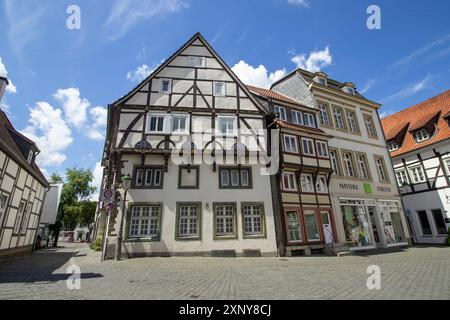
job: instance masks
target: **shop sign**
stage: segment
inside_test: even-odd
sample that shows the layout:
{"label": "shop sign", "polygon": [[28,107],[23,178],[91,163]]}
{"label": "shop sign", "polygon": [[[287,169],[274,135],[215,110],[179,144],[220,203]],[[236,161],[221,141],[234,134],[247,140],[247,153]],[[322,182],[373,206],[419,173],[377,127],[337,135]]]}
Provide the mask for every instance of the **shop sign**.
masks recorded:
{"label": "shop sign", "polygon": [[377,189],[379,192],[391,192],[391,188],[389,187],[378,186]]}
{"label": "shop sign", "polygon": [[365,193],[370,194],[372,194],[372,187],[370,183],[363,183]]}
{"label": "shop sign", "polygon": [[351,190],[358,190],[358,185],[354,184],[344,183],[339,183],[339,187],[342,189]]}

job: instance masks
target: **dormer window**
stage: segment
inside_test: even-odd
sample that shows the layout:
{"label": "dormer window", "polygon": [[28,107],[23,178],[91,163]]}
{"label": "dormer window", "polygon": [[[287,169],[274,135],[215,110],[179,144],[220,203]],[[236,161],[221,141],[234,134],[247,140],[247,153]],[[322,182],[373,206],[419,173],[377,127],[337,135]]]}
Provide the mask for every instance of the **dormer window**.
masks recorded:
{"label": "dormer window", "polygon": [[317,82],[322,85],[327,86],[327,82],[326,78],[322,77],[317,77]]}
{"label": "dormer window", "polygon": [[388,147],[389,151],[393,151],[399,149],[399,146],[397,141],[396,140],[392,140],[388,142]]}
{"label": "dormer window", "polygon": [[354,89],[350,87],[346,87],[347,94],[348,93],[352,95],[355,95],[355,93]]}
{"label": "dormer window", "polygon": [[428,131],[424,128],[421,128],[423,129],[418,130],[414,133],[414,137],[416,142],[421,142],[429,139],[430,137],[430,135]]}
{"label": "dormer window", "polygon": [[27,161],[30,165],[32,163],[34,154],[32,150],[30,150],[28,156]]}

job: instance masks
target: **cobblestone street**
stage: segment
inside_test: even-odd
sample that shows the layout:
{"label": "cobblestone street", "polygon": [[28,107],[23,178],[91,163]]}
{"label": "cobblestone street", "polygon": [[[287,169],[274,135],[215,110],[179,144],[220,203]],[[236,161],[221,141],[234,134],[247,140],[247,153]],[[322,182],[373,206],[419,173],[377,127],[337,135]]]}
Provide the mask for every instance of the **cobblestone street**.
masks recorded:
{"label": "cobblestone street", "polygon": [[[26,257],[0,260],[0,299],[264,299],[450,299],[450,248],[442,247],[415,247],[392,253],[338,257],[254,258],[188,258],[184,257],[131,259],[119,262],[111,261],[100,262],[100,255],[92,251],[85,245],[70,244],[63,248],[42,250]],[[67,268],[71,263],[80,266],[82,275],[81,290],[69,290],[66,284]],[[369,265],[378,265],[381,269],[381,290],[369,290],[366,285],[368,275],[366,271]]]}

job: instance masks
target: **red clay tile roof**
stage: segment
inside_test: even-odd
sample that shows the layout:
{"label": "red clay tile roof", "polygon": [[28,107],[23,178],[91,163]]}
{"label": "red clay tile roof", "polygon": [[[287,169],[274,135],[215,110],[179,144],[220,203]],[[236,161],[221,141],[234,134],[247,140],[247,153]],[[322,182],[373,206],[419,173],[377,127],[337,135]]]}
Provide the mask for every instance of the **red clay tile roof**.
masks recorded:
{"label": "red clay tile roof", "polygon": [[386,140],[388,141],[394,139],[405,127],[409,125],[409,122],[405,123],[402,123],[392,127],[389,132],[385,133]]}
{"label": "red clay tile roof", "polygon": [[295,100],[271,90],[266,89],[248,85],[246,85],[249,90],[259,95],[264,96],[268,98],[278,100],[280,101],[298,105],[304,107],[306,106],[302,104]]}
{"label": "red clay tile roof", "polygon": [[422,128],[426,125],[437,116],[439,115],[441,111],[437,111],[439,112],[432,112],[422,117],[413,124],[409,129],[410,132],[412,132],[418,129]]}
{"label": "red clay tile roof", "polygon": [[274,120],[274,123],[278,124],[281,127],[290,129],[297,130],[309,133],[321,135],[331,137],[331,136],[322,130],[318,128],[315,128],[297,124],[291,123],[281,120],[276,119],[278,120]]}
{"label": "red clay tile roof", "polygon": [[408,132],[401,144],[399,149],[395,150],[390,153],[393,157],[423,148],[425,147],[450,138],[450,127],[448,123],[445,119],[445,116],[450,113],[450,90],[448,90],[434,97],[400,111],[396,113],[381,119],[383,129],[386,134],[386,139],[389,140],[393,138],[391,131],[400,126],[404,126],[409,122],[418,119],[413,125],[417,129],[427,123],[440,112],[439,117],[436,122],[436,128],[434,136],[430,139],[416,144],[412,133]]}
{"label": "red clay tile roof", "polygon": [[[11,158],[38,180],[46,187],[49,185],[48,182],[36,164],[34,162],[31,166],[20,150],[16,142],[12,136],[12,133],[22,135],[15,130],[8,118],[4,112],[0,110],[0,149],[3,151]],[[32,141],[28,139],[28,137],[27,140]]]}

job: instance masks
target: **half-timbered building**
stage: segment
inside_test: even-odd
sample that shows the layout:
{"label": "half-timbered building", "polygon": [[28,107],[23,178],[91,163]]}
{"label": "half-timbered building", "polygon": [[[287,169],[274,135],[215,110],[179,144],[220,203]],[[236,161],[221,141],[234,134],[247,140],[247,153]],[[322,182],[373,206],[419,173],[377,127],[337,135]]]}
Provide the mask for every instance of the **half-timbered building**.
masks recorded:
{"label": "half-timbered building", "polygon": [[382,119],[382,123],[394,167],[396,177],[407,215],[412,229],[413,237],[416,243],[441,244],[445,242],[448,236],[448,231],[450,227],[450,89],[439,95],[390,115]]}
{"label": "half-timbered building", "polygon": [[334,210],[338,242],[335,246],[335,250],[362,250],[407,245],[410,237],[392,165],[378,114],[379,104],[362,96],[352,82],[341,82],[330,78],[323,72],[311,72],[301,69],[297,69],[272,85],[271,89],[319,111],[319,123],[322,130],[333,136],[329,141],[329,153],[333,172],[330,183],[330,193]]}
{"label": "half-timbered building", "polygon": [[275,215],[277,230],[280,236],[279,247],[288,256],[300,253],[308,255],[315,251],[322,252],[332,248],[336,239],[336,231],[329,189],[330,176],[332,172],[328,148],[328,140],[332,137],[318,128],[317,115],[318,110],[304,105],[292,99],[273,91],[251,86],[247,86],[272,116],[268,117],[268,129],[279,129],[280,166],[277,174],[273,175],[272,192],[275,211],[282,213]]}
{"label": "half-timbered building", "polygon": [[102,163],[105,169],[102,188],[115,188],[121,196],[125,193],[121,186],[121,177],[128,174],[133,178],[125,206],[118,202],[118,208],[106,219],[106,212],[99,217],[100,227],[105,236],[106,256],[111,255],[115,248],[122,215],[124,219],[122,255],[128,257],[154,255],[218,255],[243,256],[276,255],[277,251],[271,193],[270,177],[267,173],[267,164],[261,161],[266,139],[264,133],[266,111],[201,35],[197,33],[135,88],[115,102],[109,105],[107,134]]}
{"label": "half-timbered building", "polygon": [[[4,112],[0,109],[0,257],[20,255],[30,253],[33,249],[45,194],[48,187],[48,183],[36,164],[35,159],[39,151],[35,143],[16,130]],[[6,78],[0,77],[0,82],[7,81]],[[0,87],[0,99],[3,91]]]}

